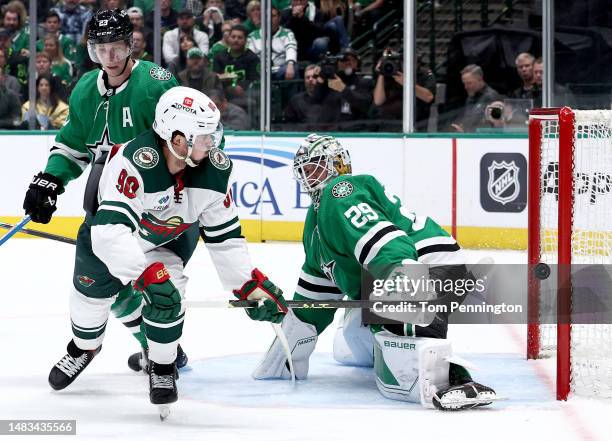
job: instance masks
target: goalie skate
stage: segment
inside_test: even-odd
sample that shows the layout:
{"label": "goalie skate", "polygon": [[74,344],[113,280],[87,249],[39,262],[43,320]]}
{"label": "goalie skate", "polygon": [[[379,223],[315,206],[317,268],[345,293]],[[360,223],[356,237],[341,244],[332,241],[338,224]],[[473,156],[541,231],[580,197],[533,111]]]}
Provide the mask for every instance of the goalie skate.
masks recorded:
{"label": "goalie skate", "polygon": [[56,363],[49,373],[48,381],[51,387],[55,390],[61,390],[65,388],[73,382],[87,366],[95,356],[101,350],[101,346],[94,350],[83,350],[77,347],[72,339],[67,346],[67,354],[63,356],[61,360]]}
{"label": "goalie skate", "polygon": [[158,364],[151,361],[148,368],[149,375],[150,395],[150,399],[151,403],[157,405],[160,413],[160,419],[164,421],[170,413],[170,404],[178,401],[178,395],[176,383],[176,367],[174,363],[170,364]]}
{"label": "goalie skate", "polygon": [[433,397],[432,401],[435,408],[441,410],[461,410],[470,409],[475,407],[488,405],[495,401],[500,400],[493,389],[475,382],[467,382],[467,383],[448,387],[437,392]]}

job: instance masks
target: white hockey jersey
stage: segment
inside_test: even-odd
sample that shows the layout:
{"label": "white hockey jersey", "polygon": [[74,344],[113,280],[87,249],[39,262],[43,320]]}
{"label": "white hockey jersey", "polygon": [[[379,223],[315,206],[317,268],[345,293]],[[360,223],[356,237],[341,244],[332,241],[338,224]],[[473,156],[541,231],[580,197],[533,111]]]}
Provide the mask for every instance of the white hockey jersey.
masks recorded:
{"label": "white hockey jersey", "polygon": [[154,131],[150,129],[123,145],[117,145],[110,150],[101,178],[98,192],[99,208],[91,224],[93,252],[107,265],[112,274],[126,284],[136,279],[146,267],[145,253],[179,238],[192,224],[199,224],[202,236],[209,250],[225,289],[238,289],[249,279],[252,268],[245,240],[241,235],[241,227],[230,189],[230,179],[233,163],[221,149],[213,148],[206,159],[197,167],[186,167],[180,174],[173,176],[168,169],[162,147],[158,146]]}

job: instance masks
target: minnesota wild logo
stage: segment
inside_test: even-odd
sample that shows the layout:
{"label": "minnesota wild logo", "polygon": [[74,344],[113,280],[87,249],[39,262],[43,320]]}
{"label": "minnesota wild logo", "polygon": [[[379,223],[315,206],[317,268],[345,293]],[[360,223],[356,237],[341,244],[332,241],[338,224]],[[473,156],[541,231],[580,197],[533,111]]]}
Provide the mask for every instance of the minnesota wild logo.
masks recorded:
{"label": "minnesota wild logo", "polygon": [[79,284],[85,287],[89,287],[95,283],[95,280],[85,275],[78,275],[77,278]]}
{"label": "minnesota wild logo", "polygon": [[133,160],[136,164],[142,168],[147,169],[152,168],[156,166],[159,160],[159,155],[156,150],[150,147],[142,147],[137,149],[133,155]]}
{"label": "minnesota wild logo", "polygon": [[173,216],[165,220],[156,218],[156,217],[149,213],[144,213],[140,222],[140,236],[146,240],[155,244],[160,245],[179,236],[193,224],[185,223],[180,216]]}
{"label": "minnesota wild logo", "polygon": [[210,161],[213,166],[221,170],[227,170],[230,166],[230,161],[227,155],[220,149],[215,147],[211,149],[209,155]]}
{"label": "minnesota wild logo", "polygon": [[162,81],[167,81],[171,79],[172,75],[169,71],[161,67],[154,67],[150,69],[150,76],[155,79]]}

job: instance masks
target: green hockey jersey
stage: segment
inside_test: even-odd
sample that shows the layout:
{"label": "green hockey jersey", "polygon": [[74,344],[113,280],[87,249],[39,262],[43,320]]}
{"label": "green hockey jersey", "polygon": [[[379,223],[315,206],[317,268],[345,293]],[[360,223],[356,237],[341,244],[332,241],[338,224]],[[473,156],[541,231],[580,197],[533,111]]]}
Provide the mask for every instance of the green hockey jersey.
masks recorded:
{"label": "green hockey jersey", "polygon": [[45,171],[61,179],[64,185],[79,176],[91,161],[96,159],[111,148],[114,144],[126,142],[146,130],[150,129],[154,119],[155,107],[160,97],[164,92],[179,84],[170,72],[153,63],[137,59],[134,63],[131,75],[128,80],[116,89],[107,89],[103,77],[103,71],[98,69],[88,72],[80,79],[71,95],[69,105],[69,118],[57,135],[49,156]]}
{"label": "green hockey jersey", "polygon": [[[360,299],[362,276],[362,271],[367,271],[376,279],[386,279],[393,269],[405,263],[418,262],[431,265],[456,265],[465,263],[459,245],[446,231],[429,217],[417,215],[404,207],[398,197],[389,193],[375,177],[368,175],[342,175],[335,178],[322,190],[318,210],[311,206],[306,217],[303,238],[304,251],[306,256],[294,298],[298,300],[339,300],[346,296],[355,300]],[[319,334],[333,319],[334,309],[296,309],[295,313],[301,320],[315,325]]]}
{"label": "green hockey jersey", "polygon": [[177,240],[193,225],[199,225],[223,284],[228,289],[238,289],[249,278],[252,269],[235,206],[230,190],[231,160],[221,149],[213,148],[206,159],[196,167],[187,167],[179,174],[173,175],[169,172],[162,147],[158,143],[154,132],[151,128],[126,144],[114,146],[110,152],[100,180],[99,193],[99,208],[91,223],[92,245],[94,253],[106,264],[111,274],[121,280],[125,284],[136,279],[145,268],[144,253]]}

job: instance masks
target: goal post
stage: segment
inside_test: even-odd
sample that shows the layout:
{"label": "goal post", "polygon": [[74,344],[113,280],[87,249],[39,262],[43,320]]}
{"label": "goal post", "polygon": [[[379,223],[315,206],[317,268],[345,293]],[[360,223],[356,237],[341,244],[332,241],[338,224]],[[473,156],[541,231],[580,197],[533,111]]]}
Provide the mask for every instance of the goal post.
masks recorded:
{"label": "goal post", "polygon": [[[572,303],[581,299],[573,298],[572,264],[611,264],[612,250],[612,112],[608,110],[581,111],[563,107],[557,108],[533,109],[530,113],[529,130],[528,263],[530,267],[528,283],[528,324],[527,357],[533,359],[548,355],[556,355],[557,400],[566,400],[571,391],[594,395],[612,396],[612,327],[606,323],[572,324]],[[556,280],[554,305],[556,310],[556,322],[543,320],[541,282],[535,275],[535,266],[543,263],[555,267]]]}

